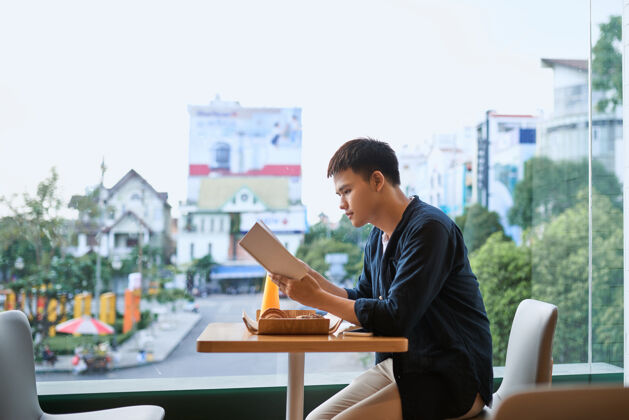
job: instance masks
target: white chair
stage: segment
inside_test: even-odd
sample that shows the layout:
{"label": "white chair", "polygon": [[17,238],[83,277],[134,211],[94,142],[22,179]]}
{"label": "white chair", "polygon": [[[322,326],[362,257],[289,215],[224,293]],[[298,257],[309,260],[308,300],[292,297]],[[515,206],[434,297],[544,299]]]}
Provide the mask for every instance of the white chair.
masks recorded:
{"label": "white chair", "polygon": [[587,387],[539,390],[528,391],[511,395],[507,397],[494,412],[492,420],[616,420],[629,418],[629,389],[621,386],[610,387],[588,386]]}
{"label": "white chair", "polygon": [[488,418],[500,405],[505,398],[517,392],[549,384],[552,378],[552,345],[557,319],[557,307],[551,304],[531,299],[526,299],[519,304],[512,325],[508,342],[503,380],[499,388],[493,395],[492,409],[486,407],[480,415],[473,418],[477,419]]}
{"label": "white chair", "polygon": [[30,326],[24,313],[13,310],[0,313],[0,420],[120,420],[124,419],[145,420],[162,420],[165,413],[163,408],[156,406],[143,405],[80,413],[66,414],[48,414],[43,412],[38,401],[35,376],[33,345]]}

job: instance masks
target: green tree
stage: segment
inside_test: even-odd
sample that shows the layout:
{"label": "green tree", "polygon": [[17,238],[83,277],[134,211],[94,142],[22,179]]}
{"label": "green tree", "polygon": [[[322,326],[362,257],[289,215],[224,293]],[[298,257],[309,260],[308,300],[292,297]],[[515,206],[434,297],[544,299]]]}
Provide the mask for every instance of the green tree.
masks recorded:
{"label": "green tree", "polygon": [[4,204],[9,209],[12,227],[9,232],[5,232],[3,248],[14,241],[21,240],[28,242],[33,247],[35,262],[28,261],[29,265],[35,264],[33,275],[42,278],[48,273],[52,258],[65,243],[64,219],[58,214],[62,206],[62,201],[58,194],[58,176],[55,168],[52,167],[50,177],[39,183],[34,196],[24,192],[22,198],[23,204],[17,204],[14,198],[0,197],[0,204]]}
{"label": "green tree", "polygon": [[317,240],[321,239],[330,238],[332,233],[332,231],[327,224],[322,222],[319,222],[309,227],[308,231],[305,233],[304,238],[303,244],[308,245],[313,243]]}
{"label": "green tree", "polygon": [[455,217],[455,221],[463,233],[464,240],[469,253],[471,253],[482,246],[489,237],[494,233],[499,232],[504,236],[504,230],[500,222],[500,217],[496,212],[490,211],[480,204],[474,204],[465,208],[463,215]]}
{"label": "green tree", "polygon": [[[18,225],[13,217],[7,216],[0,219],[0,280],[5,282],[15,278],[19,278],[30,275],[36,267],[34,263],[35,259],[35,251],[32,244],[19,234],[19,229]],[[21,258],[24,263],[24,268],[20,269],[15,267],[17,258]]]}
{"label": "green tree", "polygon": [[620,48],[622,44],[622,21],[621,16],[610,16],[609,22],[600,24],[600,37],[596,43],[592,50],[593,55],[592,68],[592,88],[607,93],[605,97],[599,100],[596,105],[597,111],[604,112],[611,108],[613,112],[617,106],[622,104],[622,52]]}
{"label": "green tree", "polygon": [[[587,187],[577,194],[576,204],[552,220],[532,230],[529,239],[532,263],[532,294],[534,298],[558,305],[559,317],[554,342],[554,358],[557,363],[583,362],[587,360],[588,296],[588,214]],[[594,191],[596,198],[593,202],[592,286],[593,296],[593,360],[622,363],[623,321],[623,251],[622,212],[610,198]]]}
{"label": "green tree", "polygon": [[373,227],[369,224],[359,228],[355,228],[345,214],[339,221],[338,225],[335,229],[331,229],[327,223],[319,222],[310,227],[308,232],[304,235],[304,240],[296,252],[296,256],[301,259],[317,271],[324,275],[329,268],[329,264],[325,263],[325,255],[329,253],[348,253],[348,261],[344,267],[348,278],[356,281],[362,270],[363,262],[363,249],[367,239]]}
{"label": "green tree", "polygon": [[[97,256],[96,252],[90,252],[82,256],[76,257],[67,255],[62,258],[57,259],[53,267],[57,278],[63,290],[67,290],[72,293],[76,293],[85,291],[93,294],[96,282],[96,264]],[[112,284],[113,270],[108,259],[103,258],[101,266],[101,281],[103,286],[103,290],[111,290]]]}
{"label": "green tree", "polygon": [[45,309],[50,298],[56,296],[60,289],[54,282],[58,280],[55,267],[66,243],[66,229],[67,223],[59,214],[62,204],[58,191],[58,176],[56,170],[52,168],[49,177],[39,183],[35,194],[24,193],[19,203],[16,197],[0,197],[0,203],[9,209],[10,215],[3,219],[0,235],[0,248],[4,261],[8,253],[8,263],[20,256],[24,262],[24,269],[20,271],[21,280],[16,283],[11,283],[10,287],[16,292],[25,291],[25,301],[17,304],[23,304],[36,336],[45,339],[48,334],[48,329],[51,325],[44,313],[38,311],[37,304],[42,303]]}
{"label": "green tree", "polygon": [[73,196],[69,202],[68,207],[77,210],[79,213],[79,220],[82,222],[88,221],[92,223],[97,224],[100,217],[103,211],[99,203],[100,199],[100,187],[96,187],[83,196],[77,195]]}
{"label": "green tree", "polygon": [[186,273],[188,279],[190,284],[189,289],[191,289],[192,281],[195,276],[197,276],[205,282],[210,282],[210,274],[213,267],[218,264],[212,258],[211,254],[208,254],[203,257],[198,259],[195,259],[189,267]]}
{"label": "green tree", "polygon": [[120,272],[125,275],[133,272],[137,272],[141,269],[145,276],[156,269],[162,268],[164,266],[164,262],[162,256],[161,248],[146,244],[142,246],[141,261],[140,260],[140,251],[138,246],[133,247],[129,253],[125,257],[122,261],[122,265]]}
{"label": "green tree", "polygon": [[353,243],[362,248],[363,248],[373,227],[371,224],[367,224],[359,228],[355,228],[347,216],[343,215],[339,221],[338,226],[331,233],[332,238],[342,242]]}
{"label": "green tree", "polygon": [[331,238],[323,238],[317,240],[307,246],[300,246],[296,254],[296,256],[305,262],[315,270],[324,275],[329,268],[329,264],[325,262],[325,255],[331,253],[346,253],[348,256],[348,261],[344,267],[347,273],[347,278],[357,278],[362,270],[362,249],[352,243],[344,242]]}
{"label": "green tree", "polygon": [[493,346],[493,365],[498,366],[503,366],[505,362],[506,350],[512,322],[518,305],[522,300],[531,297],[531,261],[529,248],[525,246],[517,246],[513,241],[508,239],[500,232],[494,232],[470,257],[470,263],[474,272],[478,279],[490,324]]}
{"label": "green tree", "polygon": [[[517,225],[525,229],[547,222],[577,204],[579,199],[578,192],[588,185],[588,163],[586,159],[578,161],[554,161],[546,157],[534,157],[525,162],[523,178],[516,184],[513,197],[514,203],[508,213],[508,219],[511,224]],[[593,188],[600,193],[607,195],[618,209],[622,209],[622,188],[616,176],[605,169],[601,162],[594,160],[592,164],[593,178]]]}

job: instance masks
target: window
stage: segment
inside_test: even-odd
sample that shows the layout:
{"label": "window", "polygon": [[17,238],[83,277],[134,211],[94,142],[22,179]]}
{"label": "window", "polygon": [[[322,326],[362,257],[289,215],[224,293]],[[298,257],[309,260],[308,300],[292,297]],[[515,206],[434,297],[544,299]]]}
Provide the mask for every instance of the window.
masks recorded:
{"label": "window", "polygon": [[[470,1],[442,0],[437,8],[422,2],[318,2],[297,7],[285,2],[279,14],[274,0],[237,5],[211,2],[173,8],[153,7],[154,19],[145,20],[143,7],[131,4],[122,13],[114,7],[101,19],[68,6],[44,7],[45,21],[22,19],[29,11],[17,4],[17,15],[0,16],[0,37],[16,40],[11,46],[0,45],[3,79],[12,80],[9,95],[0,94],[0,109],[13,110],[0,129],[0,143],[14,145],[3,152],[0,179],[17,179],[14,183],[0,182],[0,197],[37,193],[37,183],[51,177],[33,169],[57,167],[61,217],[55,227],[77,222],[64,205],[102,180],[107,201],[117,206],[116,215],[89,218],[59,236],[93,238],[98,229],[104,228],[103,247],[121,249],[121,269],[112,268],[109,255],[101,258],[101,289],[123,290],[140,262],[147,289],[153,280],[191,292],[201,304],[202,322],[238,321],[243,307],[252,316],[259,305],[262,279],[232,268],[254,264],[238,246],[238,239],[259,216],[291,246],[321,233],[320,242],[304,243],[300,253],[314,264],[330,250],[347,252],[349,258],[339,282],[351,287],[358,275],[369,227],[356,229],[346,222],[326,173],[329,157],[343,140],[365,135],[390,142],[402,163],[402,190],[444,210],[460,224],[494,330],[495,366],[503,365],[509,326],[518,301],[529,296],[557,304],[560,310],[554,348],[555,364],[577,363],[623,369],[624,232],[622,106],[616,85],[622,56],[618,40],[597,50],[610,55],[594,57],[593,70],[603,61],[611,72],[596,80],[592,104],[588,103],[587,2],[491,2],[491,8]],[[190,349],[182,360],[194,360],[195,370],[160,368],[165,376],[246,376],[250,369],[248,355],[199,356]],[[68,257],[70,276],[55,268],[60,287],[71,293],[95,290],[96,270],[93,254]],[[373,361],[363,353],[307,356],[306,372],[361,371]],[[592,44],[604,39],[600,23],[616,28],[623,4],[594,0]],[[13,261],[23,242],[10,249],[2,223],[10,211],[0,204],[0,261]],[[259,373],[273,375],[284,368],[284,355],[255,355]],[[167,198],[160,219],[178,221],[157,230],[158,212],[140,203],[156,194]],[[232,202],[254,203],[257,212],[228,215],[220,210]],[[119,369],[106,374],[113,379],[158,374],[150,369]],[[42,276],[24,250],[25,269],[15,274],[25,282]],[[67,372],[38,376],[38,380],[103,379],[106,375],[75,376]],[[152,231],[139,260],[137,232],[146,224]],[[136,57],[127,78],[112,69],[125,67],[128,56]],[[156,254],[167,262],[175,254],[178,272],[157,262]],[[42,68],[38,59],[56,56],[53,68]],[[281,45],[277,59],[268,59],[269,45]],[[157,101],[150,85],[157,79],[163,87]],[[589,157],[588,126],[593,125],[593,151]],[[121,218],[129,209],[143,220]],[[110,22],[117,30],[108,32],[100,21]],[[0,271],[13,274],[15,267],[4,264]],[[588,189],[589,163],[592,167],[592,190]],[[357,72],[355,63],[371,63]],[[184,142],[173,140],[184,130]],[[70,131],[53,122],[71,124]],[[64,248],[57,255],[73,255]],[[314,22],[325,22],[325,32]],[[283,298],[282,304],[300,306]],[[243,36],[224,37],[235,31]]]}
{"label": "window", "polygon": [[136,234],[134,235],[126,235],[122,236],[127,240],[123,243],[123,247],[129,248],[138,246],[138,235]]}
{"label": "window", "polygon": [[213,162],[213,169],[230,169],[230,148],[229,144],[225,143],[218,143],[212,148]]}

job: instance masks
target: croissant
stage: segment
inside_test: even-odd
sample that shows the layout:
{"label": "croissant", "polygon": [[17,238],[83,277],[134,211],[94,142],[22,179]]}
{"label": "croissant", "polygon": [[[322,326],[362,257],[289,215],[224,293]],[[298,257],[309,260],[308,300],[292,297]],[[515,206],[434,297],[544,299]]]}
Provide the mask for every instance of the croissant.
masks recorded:
{"label": "croissant", "polygon": [[283,311],[277,308],[267,308],[260,316],[260,318],[272,319],[287,318],[288,318],[288,315]]}

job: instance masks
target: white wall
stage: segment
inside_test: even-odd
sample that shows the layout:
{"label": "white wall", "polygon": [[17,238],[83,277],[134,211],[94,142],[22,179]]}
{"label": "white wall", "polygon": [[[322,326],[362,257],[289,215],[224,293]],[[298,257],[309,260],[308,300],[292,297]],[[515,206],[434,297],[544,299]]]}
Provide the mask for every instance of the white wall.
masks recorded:
{"label": "white wall", "polygon": [[578,85],[587,84],[587,71],[580,71],[576,69],[570,68],[560,65],[556,65],[553,70],[554,82],[554,89],[563,88]]}
{"label": "white wall", "polygon": [[[193,231],[186,231],[186,215],[182,216],[180,220],[180,227],[177,239],[177,264],[183,264],[188,263],[195,258],[200,258],[206,255],[209,249],[208,244],[212,243],[212,256],[215,261],[221,263],[227,260],[230,243],[229,237],[230,221],[229,215],[221,214],[195,213],[191,210]],[[194,243],[194,256],[190,255],[190,245]]]}
{"label": "white wall", "polygon": [[[180,231],[177,241],[177,264],[185,264],[190,262],[195,258],[200,258],[208,254],[209,245],[207,244],[212,243],[212,256],[213,260],[221,263],[228,260],[228,251],[230,243],[228,232],[211,234],[207,233],[193,232],[184,232]],[[190,256],[190,245],[194,243],[194,256]]]}

